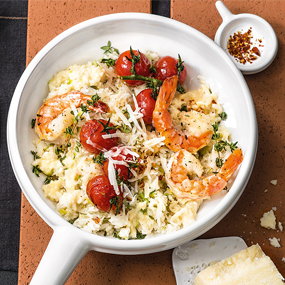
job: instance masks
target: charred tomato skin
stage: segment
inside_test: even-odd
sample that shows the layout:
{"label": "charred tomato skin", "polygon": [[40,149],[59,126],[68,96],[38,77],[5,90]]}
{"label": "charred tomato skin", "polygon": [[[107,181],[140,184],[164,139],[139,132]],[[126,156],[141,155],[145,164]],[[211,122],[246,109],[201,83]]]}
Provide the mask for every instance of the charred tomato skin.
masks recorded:
{"label": "charred tomato skin", "polygon": [[90,180],[89,181],[86,188],[86,192],[88,196],[95,206],[101,211],[107,212],[111,211],[115,211],[117,210],[115,204],[111,205],[111,199],[115,197],[118,197],[119,203],[119,208],[121,208],[123,200],[123,196],[121,192],[120,191],[120,195],[117,195],[113,187],[110,183],[108,177],[105,175],[100,175],[95,177]]}
{"label": "charred tomato skin", "polygon": [[[101,131],[103,131],[103,127],[101,123],[100,122],[104,123],[102,124],[107,124],[106,120],[99,120],[93,119],[95,120],[90,120],[85,123],[82,127],[80,131],[80,141],[83,147],[88,151],[95,154],[99,154],[100,152],[101,151],[108,150],[113,147],[117,145],[118,141],[118,138],[111,138],[105,139],[101,136],[108,133],[104,132]],[[110,130],[109,133],[112,134],[116,132],[115,130]],[[114,126],[113,124],[109,123],[109,126]]]}

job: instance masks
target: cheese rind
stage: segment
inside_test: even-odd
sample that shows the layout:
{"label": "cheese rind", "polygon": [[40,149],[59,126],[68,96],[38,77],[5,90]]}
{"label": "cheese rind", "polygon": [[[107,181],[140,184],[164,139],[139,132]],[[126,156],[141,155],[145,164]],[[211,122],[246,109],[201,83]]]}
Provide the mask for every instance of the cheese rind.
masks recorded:
{"label": "cheese rind", "polygon": [[284,279],[275,266],[271,259],[263,253],[259,245],[254,245],[237,253],[232,256],[217,263],[201,271],[196,277],[194,281],[194,285],[241,285],[239,284],[248,285],[256,284],[263,285],[285,285],[282,281]]}

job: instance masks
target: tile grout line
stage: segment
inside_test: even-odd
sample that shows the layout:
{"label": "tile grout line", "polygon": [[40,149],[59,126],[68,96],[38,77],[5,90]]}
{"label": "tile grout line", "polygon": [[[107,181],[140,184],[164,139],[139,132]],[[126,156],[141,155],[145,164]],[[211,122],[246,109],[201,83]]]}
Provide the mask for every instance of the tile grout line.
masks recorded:
{"label": "tile grout line", "polygon": [[27,17],[14,17],[0,16],[0,19],[4,19],[15,20],[27,20]]}

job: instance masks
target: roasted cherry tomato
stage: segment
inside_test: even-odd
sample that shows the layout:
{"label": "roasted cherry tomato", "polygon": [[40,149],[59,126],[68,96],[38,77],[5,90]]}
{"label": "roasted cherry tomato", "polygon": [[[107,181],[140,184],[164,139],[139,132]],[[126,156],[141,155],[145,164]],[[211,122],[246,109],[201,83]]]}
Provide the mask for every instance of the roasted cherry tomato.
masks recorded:
{"label": "roasted cherry tomato", "polygon": [[[118,175],[121,180],[125,181],[131,178],[132,177],[132,173],[130,172],[128,167],[124,165],[118,164],[114,164],[114,168],[118,171]],[[124,161],[127,163],[131,161],[133,161],[136,159],[130,154],[126,154],[128,155],[119,155],[111,158],[116,161]],[[108,160],[103,163],[103,169],[105,174],[108,175],[108,168],[109,160]]]}
{"label": "roasted cherry tomato", "polygon": [[[108,150],[113,147],[117,145],[118,138],[111,138],[105,139],[101,136],[107,133],[106,132],[102,132],[104,128],[103,127],[102,122],[105,126],[106,125],[108,124],[109,128],[115,126],[111,123],[110,123],[105,120],[101,120],[97,121],[95,118],[94,120],[90,120],[85,123],[81,129],[80,134],[80,141],[84,148],[88,151],[92,153],[99,154],[101,150],[102,151]],[[114,129],[112,129],[108,131],[111,135],[112,134],[116,132]]]}
{"label": "roasted cherry tomato", "polygon": [[[130,50],[128,50],[121,54],[117,60],[115,65],[116,73],[120,76],[126,76],[131,75],[132,62],[127,59],[131,59],[131,55]],[[141,55],[140,59],[135,65],[136,74],[148,77],[150,76],[150,70],[151,63],[149,59],[142,53],[140,53]],[[143,81],[131,80],[125,80],[126,83],[131,86],[135,86],[140,85],[144,83]],[[137,56],[139,55],[139,51],[135,50],[133,50],[134,54]]]}
{"label": "roasted cherry tomato", "polygon": [[108,211],[113,210],[118,213],[122,205],[123,200],[123,196],[121,192],[120,191],[120,196],[116,194],[113,187],[110,183],[108,177],[105,175],[100,175],[91,179],[88,183],[86,188],[86,192],[91,201],[96,205],[98,209],[105,212],[110,212]]}
{"label": "roasted cherry tomato", "polygon": [[[140,113],[144,114],[143,119],[146,125],[147,124],[151,125],[152,123],[152,119],[153,113],[155,106],[156,101],[152,98],[151,93],[152,93],[152,89],[146,89],[142,91],[136,96],[136,98],[137,102],[140,109]],[[134,108],[135,110],[135,106],[134,104]]]}
{"label": "roasted cherry tomato", "polygon": [[[160,80],[164,80],[167,78],[178,74],[178,71],[176,65],[178,63],[178,59],[168,56],[164,56],[157,61],[155,65],[155,70],[156,68],[157,73],[155,73],[155,78],[156,78]],[[184,65],[184,68],[179,77],[179,84],[182,85],[186,79],[187,73],[186,67]]]}

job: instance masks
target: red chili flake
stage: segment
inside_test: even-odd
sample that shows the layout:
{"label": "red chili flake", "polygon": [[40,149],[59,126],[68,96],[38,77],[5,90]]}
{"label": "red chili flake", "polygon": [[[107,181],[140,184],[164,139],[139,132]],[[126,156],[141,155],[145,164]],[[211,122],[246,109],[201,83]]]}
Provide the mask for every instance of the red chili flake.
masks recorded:
{"label": "red chili flake", "polygon": [[[251,38],[252,40],[252,30],[251,26],[250,28],[247,32],[243,33],[239,31],[232,36],[231,34],[230,36],[227,43],[227,48],[229,52],[229,54],[233,56],[237,61],[243,64],[246,64],[247,62],[251,63],[259,57],[254,56],[256,55],[260,57],[262,55],[257,47],[251,47],[252,45]],[[261,42],[261,40],[258,41]]]}
{"label": "red chili flake", "polygon": [[261,56],[259,49],[257,47],[253,47],[252,50],[256,55]]}
{"label": "red chili flake", "polygon": [[96,224],[99,224],[100,222],[100,218],[99,217],[95,217],[94,220]]}

